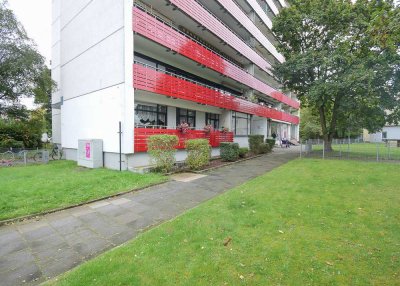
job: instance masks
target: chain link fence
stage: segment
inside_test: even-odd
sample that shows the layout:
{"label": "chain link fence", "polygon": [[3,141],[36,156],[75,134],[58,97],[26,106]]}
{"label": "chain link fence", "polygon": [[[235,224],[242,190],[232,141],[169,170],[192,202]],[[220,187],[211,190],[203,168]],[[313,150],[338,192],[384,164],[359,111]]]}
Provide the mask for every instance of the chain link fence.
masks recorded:
{"label": "chain link fence", "polygon": [[34,164],[45,164],[52,160],[57,160],[62,159],[63,155],[62,149],[55,148],[51,149],[28,149],[10,148],[8,149],[4,148],[0,148],[0,167],[23,166]]}
{"label": "chain link fence", "polygon": [[327,159],[348,159],[372,161],[400,162],[400,140],[387,141],[378,143],[370,142],[365,142],[360,139],[334,139],[332,142],[332,150],[328,150],[326,142],[321,139],[309,139],[300,143],[300,157],[309,157]]}

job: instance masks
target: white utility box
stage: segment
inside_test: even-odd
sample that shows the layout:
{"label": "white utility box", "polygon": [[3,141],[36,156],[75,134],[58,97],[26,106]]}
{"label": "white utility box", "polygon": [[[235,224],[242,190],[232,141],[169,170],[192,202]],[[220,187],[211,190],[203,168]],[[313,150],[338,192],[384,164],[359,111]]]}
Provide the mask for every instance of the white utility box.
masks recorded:
{"label": "white utility box", "polygon": [[103,141],[100,139],[78,139],[78,165],[83,166],[89,168],[99,168],[103,167]]}

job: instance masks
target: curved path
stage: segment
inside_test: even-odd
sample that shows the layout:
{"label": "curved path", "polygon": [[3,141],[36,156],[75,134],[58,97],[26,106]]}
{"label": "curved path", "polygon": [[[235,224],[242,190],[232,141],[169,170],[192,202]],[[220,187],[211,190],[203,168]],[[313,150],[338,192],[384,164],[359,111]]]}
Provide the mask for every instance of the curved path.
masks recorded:
{"label": "curved path", "polygon": [[297,148],[285,149],[277,148],[273,153],[249,160],[216,169],[197,176],[176,176],[175,180],[139,191],[126,194],[118,197],[47,215],[38,219],[7,226],[0,227],[0,285],[35,285],[56,276],[105,251],[121,244],[133,238],[141,231],[149,227],[170,219],[187,210],[194,207],[203,202],[291,160],[299,156]]}

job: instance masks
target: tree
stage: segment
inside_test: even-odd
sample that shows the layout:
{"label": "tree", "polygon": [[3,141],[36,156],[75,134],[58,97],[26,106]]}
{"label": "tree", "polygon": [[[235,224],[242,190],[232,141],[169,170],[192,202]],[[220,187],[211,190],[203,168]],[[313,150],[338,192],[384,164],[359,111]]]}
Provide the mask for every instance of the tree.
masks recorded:
{"label": "tree", "polygon": [[45,111],[44,117],[46,122],[45,128],[47,132],[51,132],[52,124],[52,110],[51,101],[52,91],[56,88],[56,84],[51,78],[51,72],[49,68],[45,67],[37,79],[37,85],[34,90],[35,98],[34,102],[42,107],[39,107]]}
{"label": "tree", "polygon": [[302,140],[313,139],[320,138],[322,133],[321,131],[321,127],[319,123],[319,119],[317,115],[311,109],[306,107],[301,110],[300,132],[300,136]]}
{"label": "tree", "polygon": [[18,106],[19,99],[22,97],[29,97],[41,94],[43,85],[42,83],[45,78],[43,74],[47,68],[44,59],[37,51],[34,43],[28,37],[22,25],[17,20],[12,11],[6,7],[7,1],[0,0],[0,116],[8,115],[8,111],[12,110],[15,112]]}
{"label": "tree", "polygon": [[[283,9],[273,22],[273,30],[279,41],[278,49],[286,58],[286,62],[274,65],[275,73],[285,87],[297,93],[302,106],[317,111],[325,144],[326,151],[332,151],[331,142],[339,127],[343,128],[350,123],[353,128],[365,128],[372,132],[378,131],[388,122],[399,121],[400,51],[399,42],[399,9],[389,0],[360,0],[354,3],[349,0],[292,0],[289,8]],[[393,111],[390,115],[386,111]]]}

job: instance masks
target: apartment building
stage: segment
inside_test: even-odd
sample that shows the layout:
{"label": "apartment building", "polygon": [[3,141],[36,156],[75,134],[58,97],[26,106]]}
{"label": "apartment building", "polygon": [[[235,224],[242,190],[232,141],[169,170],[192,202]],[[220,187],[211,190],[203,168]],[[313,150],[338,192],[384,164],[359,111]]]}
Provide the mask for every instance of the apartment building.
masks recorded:
{"label": "apartment building", "polygon": [[[103,141],[104,167],[119,168],[119,150],[122,154],[122,167],[126,169],[149,164],[146,141],[149,136],[156,134],[175,134],[181,139],[177,149],[183,149],[185,140],[193,138],[208,138],[215,156],[219,153],[218,144],[223,141],[234,141],[246,147],[249,134],[259,134],[269,137],[274,133],[280,137],[298,140],[299,128],[299,101],[289,92],[282,92],[280,83],[274,77],[271,64],[285,60],[275,47],[277,42],[271,30],[272,20],[286,4],[283,0],[145,0],[138,1],[116,0],[91,0],[69,1],[53,0],[52,76],[59,86],[52,96],[53,112],[53,141],[63,147],[67,159],[77,160],[78,139],[99,139]],[[189,131],[183,133],[176,129],[182,122],[191,126]],[[177,160],[185,159],[185,150],[178,150]],[[204,130],[205,125],[212,126],[211,133]]]}

